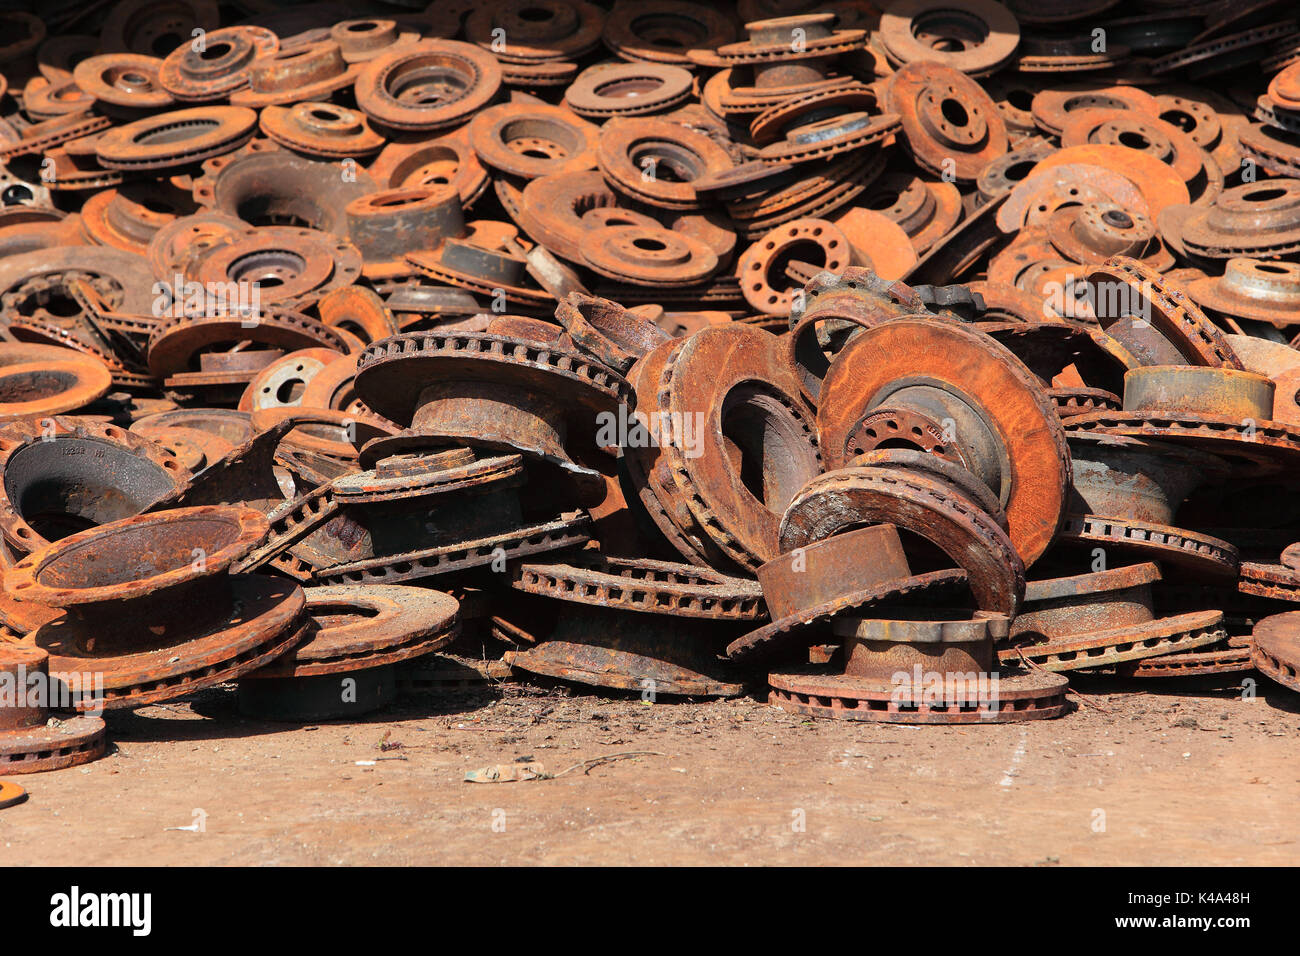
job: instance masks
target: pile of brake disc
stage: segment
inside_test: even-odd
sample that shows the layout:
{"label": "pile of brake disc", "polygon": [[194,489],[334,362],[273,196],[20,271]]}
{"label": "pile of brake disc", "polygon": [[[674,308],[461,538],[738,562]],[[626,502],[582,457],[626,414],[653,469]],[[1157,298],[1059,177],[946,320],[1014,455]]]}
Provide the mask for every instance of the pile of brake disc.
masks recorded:
{"label": "pile of brake disc", "polygon": [[47,696],[0,714],[0,772],[40,771],[94,759],[105,751],[104,710],[144,706],[233,682],[244,714],[284,722],[354,717],[412,691],[447,691],[515,678],[670,697],[765,695],[780,708],[821,717],[917,723],[998,723],[1067,713],[1069,687],[1240,684],[1255,671],[1300,692],[1300,521],[1300,350],[1300,25],[1292,4],[1037,3],[984,0],[739,0],[734,9],[663,0],[340,5],[124,0],[78,12],[0,15],[0,507],[0,678],[50,687]]}

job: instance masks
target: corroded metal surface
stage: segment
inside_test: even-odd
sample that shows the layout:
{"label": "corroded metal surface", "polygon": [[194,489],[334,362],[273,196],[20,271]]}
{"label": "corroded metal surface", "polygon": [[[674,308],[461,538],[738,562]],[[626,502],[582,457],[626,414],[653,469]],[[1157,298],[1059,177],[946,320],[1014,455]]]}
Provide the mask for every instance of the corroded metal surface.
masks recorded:
{"label": "corroded metal surface", "polygon": [[872,681],[854,676],[816,673],[811,671],[769,673],[769,702],[783,709],[809,716],[909,724],[963,724],[1000,723],[1053,718],[1063,715],[1069,706],[1066,700],[1067,679],[1056,674],[1000,672],[991,683],[995,691],[985,689],[982,696],[977,680],[969,688],[960,684],[953,698],[944,697],[945,687],[933,694],[923,686],[901,693],[894,681]]}
{"label": "corroded metal surface", "polygon": [[6,590],[22,599],[64,610],[63,615],[39,628],[26,640],[49,653],[52,671],[92,671],[102,676],[102,688],[83,688],[74,705],[81,710],[116,709],[171,699],[242,675],[278,657],[303,638],[303,594],[296,585],[252,576],[230,576],[229,565],[266,535],[267,520],[255,509],[204,507],[129,518],[55,542],[24,558],[5,574]]}
{"label": "corroded metal surface", "polygon": [[[996,640],[1012,661],[1131,677],[1242,672],[1246,649],[1222,641],[1299,596],[1294,467],[1300,460],[1300,270],[1300,28],[1283,4],[1123,11],[1112,1],[901,0],[823,5],[745,0],[735,9],[671,1],[505,0],[383,15],[319,8],[270,13],[190,0],[124,2],[80,20],[11,16],[0,84],[0,562],[9,570],[0,641],[106,671],[110,707],[136,706],[243,675],[240,708],[271,720],[364,714],[394,699],[395,662],[451,641],[464,598],[485,642],[513,647],[515,671],[608,689],[724,697],[761,684],[763,661],[841,640],[844,672],[771,676],[772,701],[802,714],[922,722],[1028,719],[1065,712],[1061,680],[1006,671],[1000,710],[979,714],[951,699],[890,698],[881,676],[941,645],[939,671],[994,673]],[[339,709],[337,675],[356,674],[359,699]],[[1288,650],[1273,648],[1258,665],[1284,677]],[[259,540],[226,540],[235,511]],[[1092,20],[1107,29],[1106,49],[1093,49]]]}

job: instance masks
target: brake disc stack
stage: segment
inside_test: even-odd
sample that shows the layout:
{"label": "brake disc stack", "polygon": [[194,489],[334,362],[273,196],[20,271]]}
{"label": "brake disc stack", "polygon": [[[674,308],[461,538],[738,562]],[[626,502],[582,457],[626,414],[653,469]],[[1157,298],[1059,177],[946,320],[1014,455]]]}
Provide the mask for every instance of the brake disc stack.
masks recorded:
{"label": "brake disc stack", "polygon": [[[737,12],[668,0],[611,6],[578,0],[516,0],[344,20],[262,13],[224,23],[212,5],[121,2],[86,12],[69,38],[60,19],[3,63],[0,138],[0,556],[10,575],[0,634],[51,655],[49,669],[109,662],[111,706],[135,706],[236,677],[247,714],[300,720],[352,716],[390,701],[397,687],[441,687],[523,673],[614,691],[726,697],[757,690],[800,714],[920,722],[1028,719],[1064,713],[1064,673],[1107,679],[1238,676],[1253,665],[1293,689],[1298,664],[1286,606],[1300,598],[1295,463],[1300,455],[1300,25],[1283,4],[1237,14],[1195,6],[895,0],[880,5],[743,3]],[[246,587],[275,606],[279,630],[233,621]],[[189,593],[206,609],[187,623],[177,613]],[[89,611],[114,625],[89,636]]]}
{"label": "brake disc stack", "polygon": [[79,710],[117,709],[170,699],[238,677],[278,657],[302,639],[304,597],[298,585],[261,576],[230,575],[230,564],[266,535],[267,520],[253,508],[177,508],[161,514],[136,516],[73,535],[31,553],[6,571],[5,587],[15,597],[64,612],[24,637],[23,642],[48,653],[51,672],[93,672],[103,685],[82,689],[73,704]]}

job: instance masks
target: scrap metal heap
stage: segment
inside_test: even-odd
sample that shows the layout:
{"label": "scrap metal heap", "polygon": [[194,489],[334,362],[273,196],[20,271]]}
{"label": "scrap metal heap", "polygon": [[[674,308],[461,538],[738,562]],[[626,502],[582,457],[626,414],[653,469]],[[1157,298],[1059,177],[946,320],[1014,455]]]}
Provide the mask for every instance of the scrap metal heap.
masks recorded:
{"label": "scrap metal heap", "polygon": [[51,17],[0,12],[0,613],[0,678],[10,687],[33,675],[68,694],[0,710],[0,774],[71,766],[105,752],[103,709],[138,707],[234,681],[244,713],[278,721],[346,717],[383,707],[398,693],[520,678],[673,698],[765,694],[780,708],[823,717],[922,723],[998,722],[1064,715],[1069,680],[1199,679],[1242,683],[1253,671],[1300,692],[1300,478],[1300,27],[1293,4],[948,0],[739,0],[735,7],[666,0],[458,0],[385,6],[223,4],[124,0]]}

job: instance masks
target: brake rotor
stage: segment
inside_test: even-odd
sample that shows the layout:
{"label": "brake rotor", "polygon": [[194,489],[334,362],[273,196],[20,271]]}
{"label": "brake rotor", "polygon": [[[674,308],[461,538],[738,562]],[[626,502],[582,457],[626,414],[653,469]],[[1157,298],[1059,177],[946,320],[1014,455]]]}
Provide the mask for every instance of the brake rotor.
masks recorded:
{"label": "brake rotor", "polygon": [[128,365],[117,358],[109,345],[82,320],[56,325],[37,319],[20,317],[11,321],[9,331],[14,340],[27,343],[58,346],[97,360],[107,367],[114,385],[125,388],[152,388],[157,384],[147,371],[132,363]]}
{"label": "brake rotor", "polygon": [[1285,343],[1243,334],[1229,334],[1227,340],[1248,370],[1276,379],[1280,375],[1300,365],[1300,352]]}
{"label": "brake rotor", "polygon": [[671,64],[691,68],[693,64],[684,51],[695,49],[714,49],[735,39],[736,31],[731,17],[722,11],[681,0],[648,0],[646,2],[613,10],[607,15],[602,36],[603,43],[617,56],[624,60]]}
{"label": "brake rotor", "polygon": [[431,252],[417,251],[407,253],[406,261],[418,271],[444,283],[468,289],[490,297],[503,296],[507,302],[536,307],[553,300],[551,295],[533,281],[527,273],[527,261],[522,255],[506,251],[500,243],[484,245],[473,241],[448,238]]}
{"label": "brake rotor", "polygon": [[1260,46],[1296,32],[1294,20],[1286,20],[1245,30],[1210,40],[1189,45],[1176,52],[1152,60],[1149,65],[1150,73],[1158,75],[1184,69],[1193,80],[1202,80],[1257,61],[1261,58]]}
{"label": "brake rotor", "polygon": [[[756,567],[778,554],[777,538],[781,513],[802,486],[821,470],[812,411],[800,399],[798,385],[783,361],[778,338],[760,329],[736,325],[700,331],[667,357],[657,397],[659,422],[669,422],[670,440],[661,443],[663,457],[679,493],[696,519],[728,557],[743,567]],[[692,428],[700,445],[694,452],[684,446],[691,435],[677,433],[681,428]]]}
{"label": "brake rotor", "polygon": [[1300,183],[1293,180],[1269,180],[1264,182],[1248,183],[1225,190],[1210,207],[1196,208],[1182,223],[1180,240],[1190,253],[1210,259],[1229,259],[1241,256],[1271,257],[1285,255],[1300,249]]}
{"label": "brake rotor", "polygon": [[904,0],[890,4],[881,15],[879,37],[889,58],[895,63],[930,62],[977,77],[994,73],[1012,58],[1020,40],[1020,28],[1016,18],[1001,4],[987,0]]}
{"label": "brake rotor", "polygon": [[1058,675],[1038,673],[1000,673],[988,677],[990,685],[996,678],[995,693],[952,701],[939,698],[928,685],[916,687],[913,694],[902,693],[893,681],[869,681],[853,676],[821,673],[809,670],[768,674],[769,703],[784,710],[813,717],[911,724],[973,724],[1056,718],[1065,713],[1069,706],[1066,699],[1067,679]]}
{"label": "brake rotor", "polygon": [[1127,47],[1112,41],[1100,49],[1091,36],[1025,35],[1021,39],[1014,61],[1015,67],[1021,74],[1077,72],[1108,69],[1126,61],[1130,52]]}
{"label": "brake rotor", "polygon": [[[1015,615],[1024,591],[1024,567],[1005,531],[955,486],[935,474],[893,467],[849,467],[831,471],[807,483],[786,510],[781,523],[779,542],[782,553],[806,546],[854,526],[869,523],[889,523],[926,540],[969,575],[969,589],[982,609]],[[930,555],[931,560],[944,560],[942,556]]]}
{"label": "brake rotor", "polygon": [[100,103],[132,110],[148,110],[168,108],[175,102],[171,94],[161,87],[159,75],[162,60],[156,57],[129,53],[110,53],[87,57],[76,65],[73,75],[76,85]]}
{"label": "brake rotor", "polygon": [[651,321],[608,300],[574,292],[559,302],[554,316],[576,346],[606,366],[625,375],[637,360],[671,337]]}
{"label": "brake rotor", "polygon": [[170,426],[149,426],[143,429],[136,429],[138,422],[131,427],[135,433],[147,437],[172,455],[192,473],[196,473],[225,456],[232,450],[233,445],[217,436],[199,429]]}
{"label": "brake rotor", "polygon": [[1186,412],[1236,418],[1244,422],[1268,421],[1274,405],[1276,383],[1268,377],[1248,371],[1190,366],[1145,366],[1128,371],[1125,377],[1124,406],[1126,411],[1152,415],[1171,414],[1176,416]]}
{"label": "brake rotor", "polygon": [[983,483],[962,466],[937,455],[908,448],[883,447],[863,452],[853,460],[855,467],[879,467],[893,468],[934,478],[948,486],[947,493],[964,495],[1005,531],[1007,527],[1006,516],[999,501]]}
{"label": "brake rotor", "polygon": [[812,162],[806,165],[814,169],[820,167],[822,172],[755,199],[728,203],[728,213],[742,238],[753,240],[772,228],[795,219],[828,215],[854,201],[880,174],[885,166],[885,153],[877,150],[863,150],[849,153],[826,160]]}
{"label": "brake rotor", "polygon": [[336,163],[310,159],[280,148],[266,140],[253,140],[238,153],[214,158],[203,164],[204,175],[193,181],[193,193],[196,203],[257,226],[286,226],[316,229],[339,236],[347,235],[346,208],[349,202],[378,188],[371,176],[360,168],[350,169],[347,177],[342,176],[340,166]]}
{"label": "brake rotor", "polygon": [[1045,384],[1053,382],[1067,386],[1076,383],[1090,384],[1113,393],[1123,393],[1126,373],[1139,365],[1138,359],[1121,344],[1095,327],[1065,319],[1048,319],[1000,324],[989,322],[981,323],[977,328],[1008,348]]}
{"label": "brake rotor", "polygon": [[1149,442],[1134,438],[1072,431],[1069,436],[1072,458],[1074,511],[1081,513],[1142,521],[1158,525],[1170,525],[1178,507],[1198,486],[1227,479],[1230,470],[1227,462],[1198,450],[1165,443]]}
{"label": "brake rotor", "polygon": [[1174,257],[1159,240],[1155,226],[1149,218],[1128,211],[1113,203],[1088,203],[1059,209],[1048,219],[1047,232],[1053,246],[1072,261],[1087,265],[1099,265],[1113,255],[1126,255],[1134,258],[1153,271],[1164,273],[1174,266]]}
{"label": "brake rotor", "polygon": [[690,286],[702,281],[718,269],[718,257],[706,244],[688,235],[659,227],[648,228],[636,225],[615,225],[596,229],[588,234],[582,253],[586,265],[596,272],[617,281],[649,286]]}
{"label": "brake rotor", "polygon": [[102,691],[76,698],[78,710],[130,708],[172,699],[240,676],[276,658],[303,639],[303,594],[299,586],[261,577],[229,575],[229,564],[267,534],[265,516],[251,508],[205,507],[179,509],[127,519],[73,536],[31,554],[5,573],[6,589],[30,601],[65,610],[61,617],[35,631],[27,640],[50,653],[50,670],[71,672],[90,669],[103,676]]}
{"label": "brake rotor", "polygon": [[351,85],[357,79],[357,69],[348,66],[338,44],[328,40],[322,40],[294,45],[259,56],[248,67],[248,87],[229,94],[230,105],[252,108],[306,102],[327,101],[334,93]]}
{"label": "brake rotor", "polygon": [[374,585],[363,588],[343,586],[305,589],[306,612],[317,626],[307,639],[271,663],[244,675],[240,680],[287,679],[343,674],[392,664],[436,651],[455,640],[460,628],[457,600],[447,593],[422,588]]}
{"label": "brake rotor", "polygon": [[486,190],[490,178],[469,143],[468,129],[462,128],[439,137],[407,143],[393,141],[386,145],[370,166],[370,173],[380,188],[432,186],[450,186],[456,189],[466,209]]}
{"label": "brake rotor", "polygon": [[499,560],[510,561],[525,557],[582,545],[590,539],[590,519],[584,512],[571,512],[552,520],[476,539],[401,554],[331,566],[317,570],[314,579],[323,584],[348,584],[367,585],[413,581],[485,566]]}
{"label": "brake rotor", "polygon": [[261,227],[212,247],[193,269],[193,278],[211,288],[228,287],[232,284],[256,289],[258,303],[267,307],[288,308],[308,304],[329,291],[352,284],[362,275],[362,256],[355,246],[346,240],[317,230],[285,227]]}
{"label": "brake rotor", "polygon": [[837,274],[853,262],[853,250],[844,232],[831,222],[815,219],[802,219],[778,227],[748,249],[738,262],[737,271],[746,300],[758,311],[773,315],[789,315],[794,296],[803,294],[802,283],[791,281],[782,268],[787,261],[800,258],[817,262],[818,268]]}
{"label": "brake rotor", "polygon": [[[619,475],[625,489],[625,499],[642,507],[645,516],[672,546],[688,561],[697,566],[732,569],[734,564],[699,524],[690,510],[675,492],[676,486],[667,463],[662,461],[660,449],[665,436],[648,433],[648,423],[637,422],[642,427],[628,435],[621,448]],[[657,394],[666,360],[684,344],[685,339],[676,338],[662,343],[637,361],[627,373],[636,398],[634,407],[654,409],[657,403]]]}
{"label": "brake rotor", "polygon": [[574,352],[524,340],[482,333],[410,333],[383,340],[366,348],[358,362],[355,389],[370,408],[397,423],[411,423],[413,432],[515,450],[575,473],[588,474],[565,451],[566,437],[594,434],[601,413],[610,414],[628,397],[629,385],[620,375]]}
{"label": "brake rotor", "polygon": [[929,315],[926,305],[913,290],[902,283],[884,280],[869,269],[849,267],[828,283],[819,276],[804,287],[805,297],[796,297],[790,312],[791,334],[785,339],[784,350],[787,364],[800,383],[801,392],[809,402],[816,404],[830,363],[827,352],[853,325],[864,328],[911,315]]}
{"label": "brake rotor", "polygon": [[1148,215],[1147,201],[1134,183],[1117,172],[1100,166],[1080,164],[1065,164],[1035,173],[1036,165],[1008,192],[997,214],[997,227],[1008,234],[1015,233],[1027,227],[1041,227],[1057,209],[1087,202],[1115,204],[1136,215]]}
{"label": "brake rotor", "polygon": [[21,94],[24,112],[35,121],[44,120],[67,114],[87,111],[94,103],[94,99],[78,87],[70,75],[65,74],[52,80],[42,76],[32,77],[24,86]]}
{"label": "brake rotor", "polygon": [[[1117,171],[1137,188],[1145,203],[1146,208],[1137,210],[1155,220],[1167,206],[1190,203],[1187,185],[1172,168],[1158,159],[1139,150],[1120,145],[1102,144],[1088,144],[1061,149],[1039,161],[1031,172],[1030,176],[1067,165],[1081,165],[1101,167],[1110,171]],[[1112,195],[1112,200],[1126,206],[1124,197]]]}
{"label": "brake rotor", "polygon": [[[846,114],[874,111],[879,106],[876,91],[871,87],[863,85],[850,85],[816,89],[800,95],[788,96],[757,115],[749,124],[750,136],[756,146],[764,147],[778,143],[807,126]],[[828,138],[822,135],[821,142]]]}
{"label": "brake rotor", "polygon": [[399,130],[436,130],[458,125],[494,100],[502,82],[501,66],[492,55],[471,44],[447,40],[422,40],[414,44],[396,49],[370,60],[362,69],[357,79],[355,93],[357,105],[376,122]]}
{"label": "brake rotor", "polygon": [[109,118],[85,112],[56,117],[27,126],[20,135],[0,142],[0,161],[7,162],[15,157],[42,153],[59,144],[89,136],[106,129],[112,124]]}
{"label": "brake rotor", "polygon": [[1045,227],[1035,226],[1024,230],[1008,245],[990,260],[987,272],[990,281],[1022,290],[1048,299],[1046,285],[1049,276],[1064,268],[1070,274],[1062,277],[1064,286],[1072,287],[1074,265],[1049,241]]}
{"label": "brake rotor", "polygon": [[93,195],[83,203],[81,214],[83,231],[97,244],[111,246],[130,253],[145,254],[154,235],[165,226],[176,219],[193,213],[195,208],[188,190],[182,190],[168,183],[128,183],[116,189],[107,189]]}
{"label": "brake rotor", "polygon": [[1073,418],[1069,421],[1069,429],[1140,438],[1160,438],[1196,447],[1229,460],[1235,468],[1264,473],[1276,471],[1300,453],[1300,430],[1282,423],[1268,420],[1245,422],[1234,417],[1199,413],[1102,412]]}
{"label": "brake rotor", "polygon": [[1008,140],[1005,123],[992,100],[976,82],[957,70],[930,62],[919,62],[906,65],[890,76],[885,86],[884,101],[888,108],[901,116],[902,130],[910,152],[918,164],[932,173],[961,182],[974,182],[988,163],[1007,152]]}
{"label": "brake rotor", "polygon": [[[406,187],[371,193],[353,200],[347,207],[348,235],[364,257],[363,274],[372,279],[408,275],[416,270],[405,258],[409,253],[438,248],[445,240],[466,234],[460,197],[451,185],[443,186]],[[371,335],[365,342],[397,332],[395,327],[381,335]],[[348,286],[335,292],[345,292]]]}
{"label": "brake rotor", "polygon": [[922,253],[956,226],[962,215],[961,195],[955,185],[945,181],[931,182],[906,173],[889,173],[878,178],[870,186],[859,201],[860,206],[883,215],[903,228],[918,254]]}
{"label": "brake rotor", "polygon": [[1188,292],[1197,304],[1216,313],[1235,318],[1266,322],[1278,328],[1285,328],[1293,324],[1295,312],[1300,303],[1300,266],[1286,262],[1267,262],[1244,258],[1228,259],[1222,277],[1204,277],[1188,284]]}
{"label": "brake rotor", "polygon": [[1094,515],[1068,515],[1058,538],[1061,542],[1088,547],[1107,546],[1131,553],[1140,560],[1155,560],[1175,565],[1190,573],[1219,578],[1236,576],[1239,564],[1238,550],[1226,541],[1193,531],[1119,517],[1106,517]]}
{"label": "brake rotor", "polygon": [[575,113],[585,118],[600,120],[617,116],[647,115],[664,111],[685,102],[691,94],[693,78],[689,71],[669,64],[630,63],[626,64],[600,64],[584,71],[567,87],[564,103]]}
{"label": "brake rotor", "polygon": [[[317,304],[317,311],[323,324],[350,333],[366,344],[397,334],[400,330],[398,323],[379,295],[369,289],[358,286],[351,286],[330,291]],[[342,365],[337,371],[340,378],[336,384],[331,386],[328,394],[333,395],[342,384],[345,373]],[[347,403],[335,405],[333,401],[326,401],[323,407],[344,407]]]}
{"label": "brake rotor", "polygon": [[1300,692],[1300,612],[1289,612],[1265,618],[1256,624],[1252,637],[1253,643],[1251,657],[1256,668],[1271,679],[1294,691]]}
{"label": "brake rotor", "polygon": [[[580,0],[507,0],[489,7],[473,8],[466,19],[464,30],[467,39],[507,61],[523,63],[541,63],[582,56],[598,46],[605,23],[606,12],[596,5]],[[504,44],[498,42],[498,35],[510,38]]]}
{"label": "brake rotor", "polygon": [[[28,645],[0,641],[0,671],[10,699],[3,711],[4,719],[0,724],[0,772],[8,774],[45,772],[88,763],[103,756],[106,748],[105,722],[97,716],[50,718],[51,697],[62,695],[59,689],[67,686],[67,681],[82,678],[82,674],[50,675],[47,652]],[[22,801],[25,793],[20,786],[0,781],[0,808]],[[51,688],[50,693],[41,693],[40,687]]]}
{"label": "brake rotor", "polygon": [[321,348],[310,348],[289,353],[271,362],[261,369],[251,381],[239,404],[239,409],[250,412],[268,408],[300,406],[307,387],[314,377],[328,364],[341,357],[336,350]]}
{"label": "brake rotor", "polygon": [[257,58],[274,54],[280,47],[279,39],[271,30],[255,26],[234,26],[201,33],[201,42],[181,44],[166,56],[159,68],[159,81],[163,88],[179,101],[202,102],[220,99],[248,85],[250,68]]}
{"label": "brake rotor", "polygon": [[1180,287],[1164,279],[1160,274],[1128,256],[1114,256],[1101,266],[1089,270],[1088,281],[1094,310],[1102,327],[1125,344],[1133,343],[1155,332],[1175,348],[1186,364],[1241,370],[1242,366],[1221,333]]}
{"label": "brake rotor", "polygon": [[999,657],[1004,663],[1025,660],[1046,671],[1059,672],[1101,667],[1185,652],[1221,642],[1228,636],[1222,627],[1223,613],[1219,611],[1201,611],[1142,623],[1093,631],[1084,636],[1064,637],[1037,644],[1020,645],[1000,651]]}
{"label": "brake rotor", "polygon": [[1156,563],[1146,562],[1087,573],[1027,582],[1022,611],[1011,624],[1008,637],[1017,644],[1038,640],[1052,641],[1086,636],[1098,630],[1146,625],[1154,619],[1151,585],[1162,578]]}
{"label": "brake rotor", "polygon": [[580,595],[581,603],[623,611],[633,611],[713,621],[755,621],[766,616],[760,587],[751,581],[692,566],[644,559],[624,559],[584,553],[566,563],[524,563],[514,570],[513,588],[527,593],[559,600],[574,600]]}
{"label": "brake rotor", "polygon": [[396,20],[367,18],[341,21],[333,25],[329,31],[330,38],[339,44],[345,61],[349,63],[367,62],[399,46],[405,46],[420,40],[420,32],[400,27]]}
{"label": "brake rotor", "polygon": [[[304,348],[325,347],[341,353],[347,351],[347,344],[337,332],[302,314],[284,310],[262,311],[253,322],[242,316],[231,314],[180,316],[166,321],[157,328],[149,342],[148,357],[150,369],[157,378],[193,370],[202,353],[219,346],[247,341],[266,347],[291,351]],[[249,371],[256,371],[267,363],[251,365]]]}
{"label": "brake rotor", "polygon": [[976,472],[1000,499],[1006,511],[1015,548],[1027,566],[1039,558],[1052,539],[1064,513],[1069,477],[1069,451],[1054,406],[1037,380],[1009,350],[979,333],[940,322],[903,319],[860,332],[836,358],[824,380],[819,398],[818,431],[829,468],[842,467],[850,457],[850,443],[866,413],[899,405],[942,411],[938,418],[953,420],[953,441],[965,451]]}
{"label": "brake rotor", "polygon": [[543,104],[509,104],[490,107],[474,116],[468,127],[470,140],[482,163],[505,174],[532,180],[540,176],[593,169],[596,164],[595,153],[599,136],[597,127],[573,116],[568,110]]}
{"label": "brake rotor", "polygon": [[191,215],[179,216],[159,226],[150,239],[146,251],[150,269],[155,277],[165,281],[174,281],[177,275],[183,276],[189,273],[191,264],[212,249],[234,236],[247,234],[256,228],[233,216],[213,211],[202,211]]}
{"label": "brake rotor", "polygon": [[1125,678],[1196,678],[1214,675],[1242,674],[1255,670],[1251,646],[1246,646],[1166,654],[1128,664],[1123,664],[1116,668],[1116,675]]}
{"label": "brake rotor", "polygon": [[93,357],[57,347],[32,344],[0,343],[0,421],[10,421],[21,418],[56,415],[81,408],[106,394],[111,386],[111,376],[107,367]]}
{"label": "brake rotor", "polygon": [[[887,280],[896,280],[909,273],[918,261],[917,251],[903,229],[881,213],[855,206],[842,213],[838,213],[831,222],[846,235],[854,259]],[[791,277],[810,281],[817,273],[817,268],[797,260],[790,263],[785,270]]]}
{"label": "brake rotor", "polygon": [[802,607],[740,637],[727,646],[727,654],[732,660],[744,662],[777,656],[783,652],[810,644],[831,621],[842,616],[855,614],[876,606],[892,607],[899,604],[932,603],[942,595],[959,592],[966,583],[966,574],[959,570],[951,569],[898,578],[839,594],[819,604]]}
{"label": "brake rotor", "polygon": [[512,89],[530,90],[540,87],[564,87],[577,75],[579,65],[575,63],[542,62],[533,64],[519,64],[501,60],[504,85]]}
{"label": "brake rotor", "polygon": [[971,293],[980,295],[985,304],[984,319],[993,322],[1012,322],[1035,323],[1051,320],[1058,317],[1058,313],[1044,299],[1008,284],[984,281],[966,283]]}
{"label": "brake rotor", "polygon": [[1047,133],[1060,137],[1076,111],[1095,109],[1111,111],[1130,111],[1155,117],[1159,116],[1159,101],[1144,90],[1129,86],[1115,86],[1105,87],[1073,85],[1065,88],[1043,89],[1035,94],[1032,105],[1032,116],[1036,125]]}
{"label": "brake rotor", "polygon": [[[216,451],[212,458],[221,458],[232,447],[245,444],[254,435],[249,413],[228,409],[176,409],[146,416],[136,421],[131,427],[132,432],[151,438],[156,429],[179,428],[200,431],[208,434],[225,446],[225,450]],[[213,446],[214,450],[222,446]]]}
{"label": "brake rotor", "polygon": [[551,637],[513,655],[512,667],[551,678],[604,688],[691,697],[734,697],[744,692],[743,676],[717,655],[720,645],[735,628],[715,621],[692,619],[674,619],[670,633],[663,626],[663,619],[638,613],[566,603],[561,609]]}
{"label": "brake rotor", "polygon": [[177,488],[187,476],[181,463],[159,445],[121,427],[80,418],[56,418],[9,423],[0,430],[0,527],[8,552],[25,554],[73,532],[137,515]]}
{"label": "brake rotor", "polygon": [[[687,210],[701,208],[702,202],[691,185],[692,181],[720,173],[732,167],[732,160],[725,150],[706,135],[665,119],[639,118],[609,121],[601,129],[597,152],[599,168],[611,187],[633,199],[660,208]],[[671,176],[661,179],[658,169],[661,164]]]}
{"label": "brake rotor", "polygon": [[[619,197],[609,187],[600,173],[592,170],[573,173],[552,175],[533,180],[522,191],[515,217],[530,236],[556,254],[572,262],[582,262],[586,235],[590,228],[608,225],[655,225],[655,221],[639,213],[619,208]],[[617,214],[617,219],[604,219],[604,213]]]}
{"label": "brake rotor", "polygon": [[217,4],[211,0],[167,0],[161,3],[154,0],[126,0],[111,7],[104,19],[100,37],[101,48],[109,52],[128,51],[132,53],[164,56],[181,44],[183,37],[190,37],[196,28],[210,33],[218,28],[220,20]]}
{"label": "brake rotor", "polygon": [[384,146],[385,140],[371,128],[364,115],[357,111],[322,102],[300,102],[290,107],[268,106],[261,111],[259,123],[263,133],[281,145],[307,155],[332,159],[362,156],[377,152]]}
{"label": "brake rotor", "polygon": [[696,51],[695,61],[702,62],[705,58],[719,60],[730,66],[765,64],[780,64],[788,75],[801,75],[788,65],[801,61],[815,60],[850,52],[863,46],[867,33],[859,29],[835,29],[837,14],[819,12],[745,22],[747,39],[736,43],[722,45],[711,51]]}
{"label": "brake rotor", "polygon": [[199,107],[191,109],[167,112],[115,128],[98,137],[96,152],[100,163],[111,169],[134,170],[154,170],[185,166],[238,149],[251,138],[256,128],[257,115],[254,111],[237,107]]}
{"label": "brake rotor", "polygon": [[1203,169],[1203,163],[1195,143],[1182,131],[1156,117],[1125,109],[1116,110],[1089,108],[1071,113],[1060,135],[1062,148],[1093,144],[1118,145],[1144,152],[1169,165],[1184,182],[1192,181]]}

